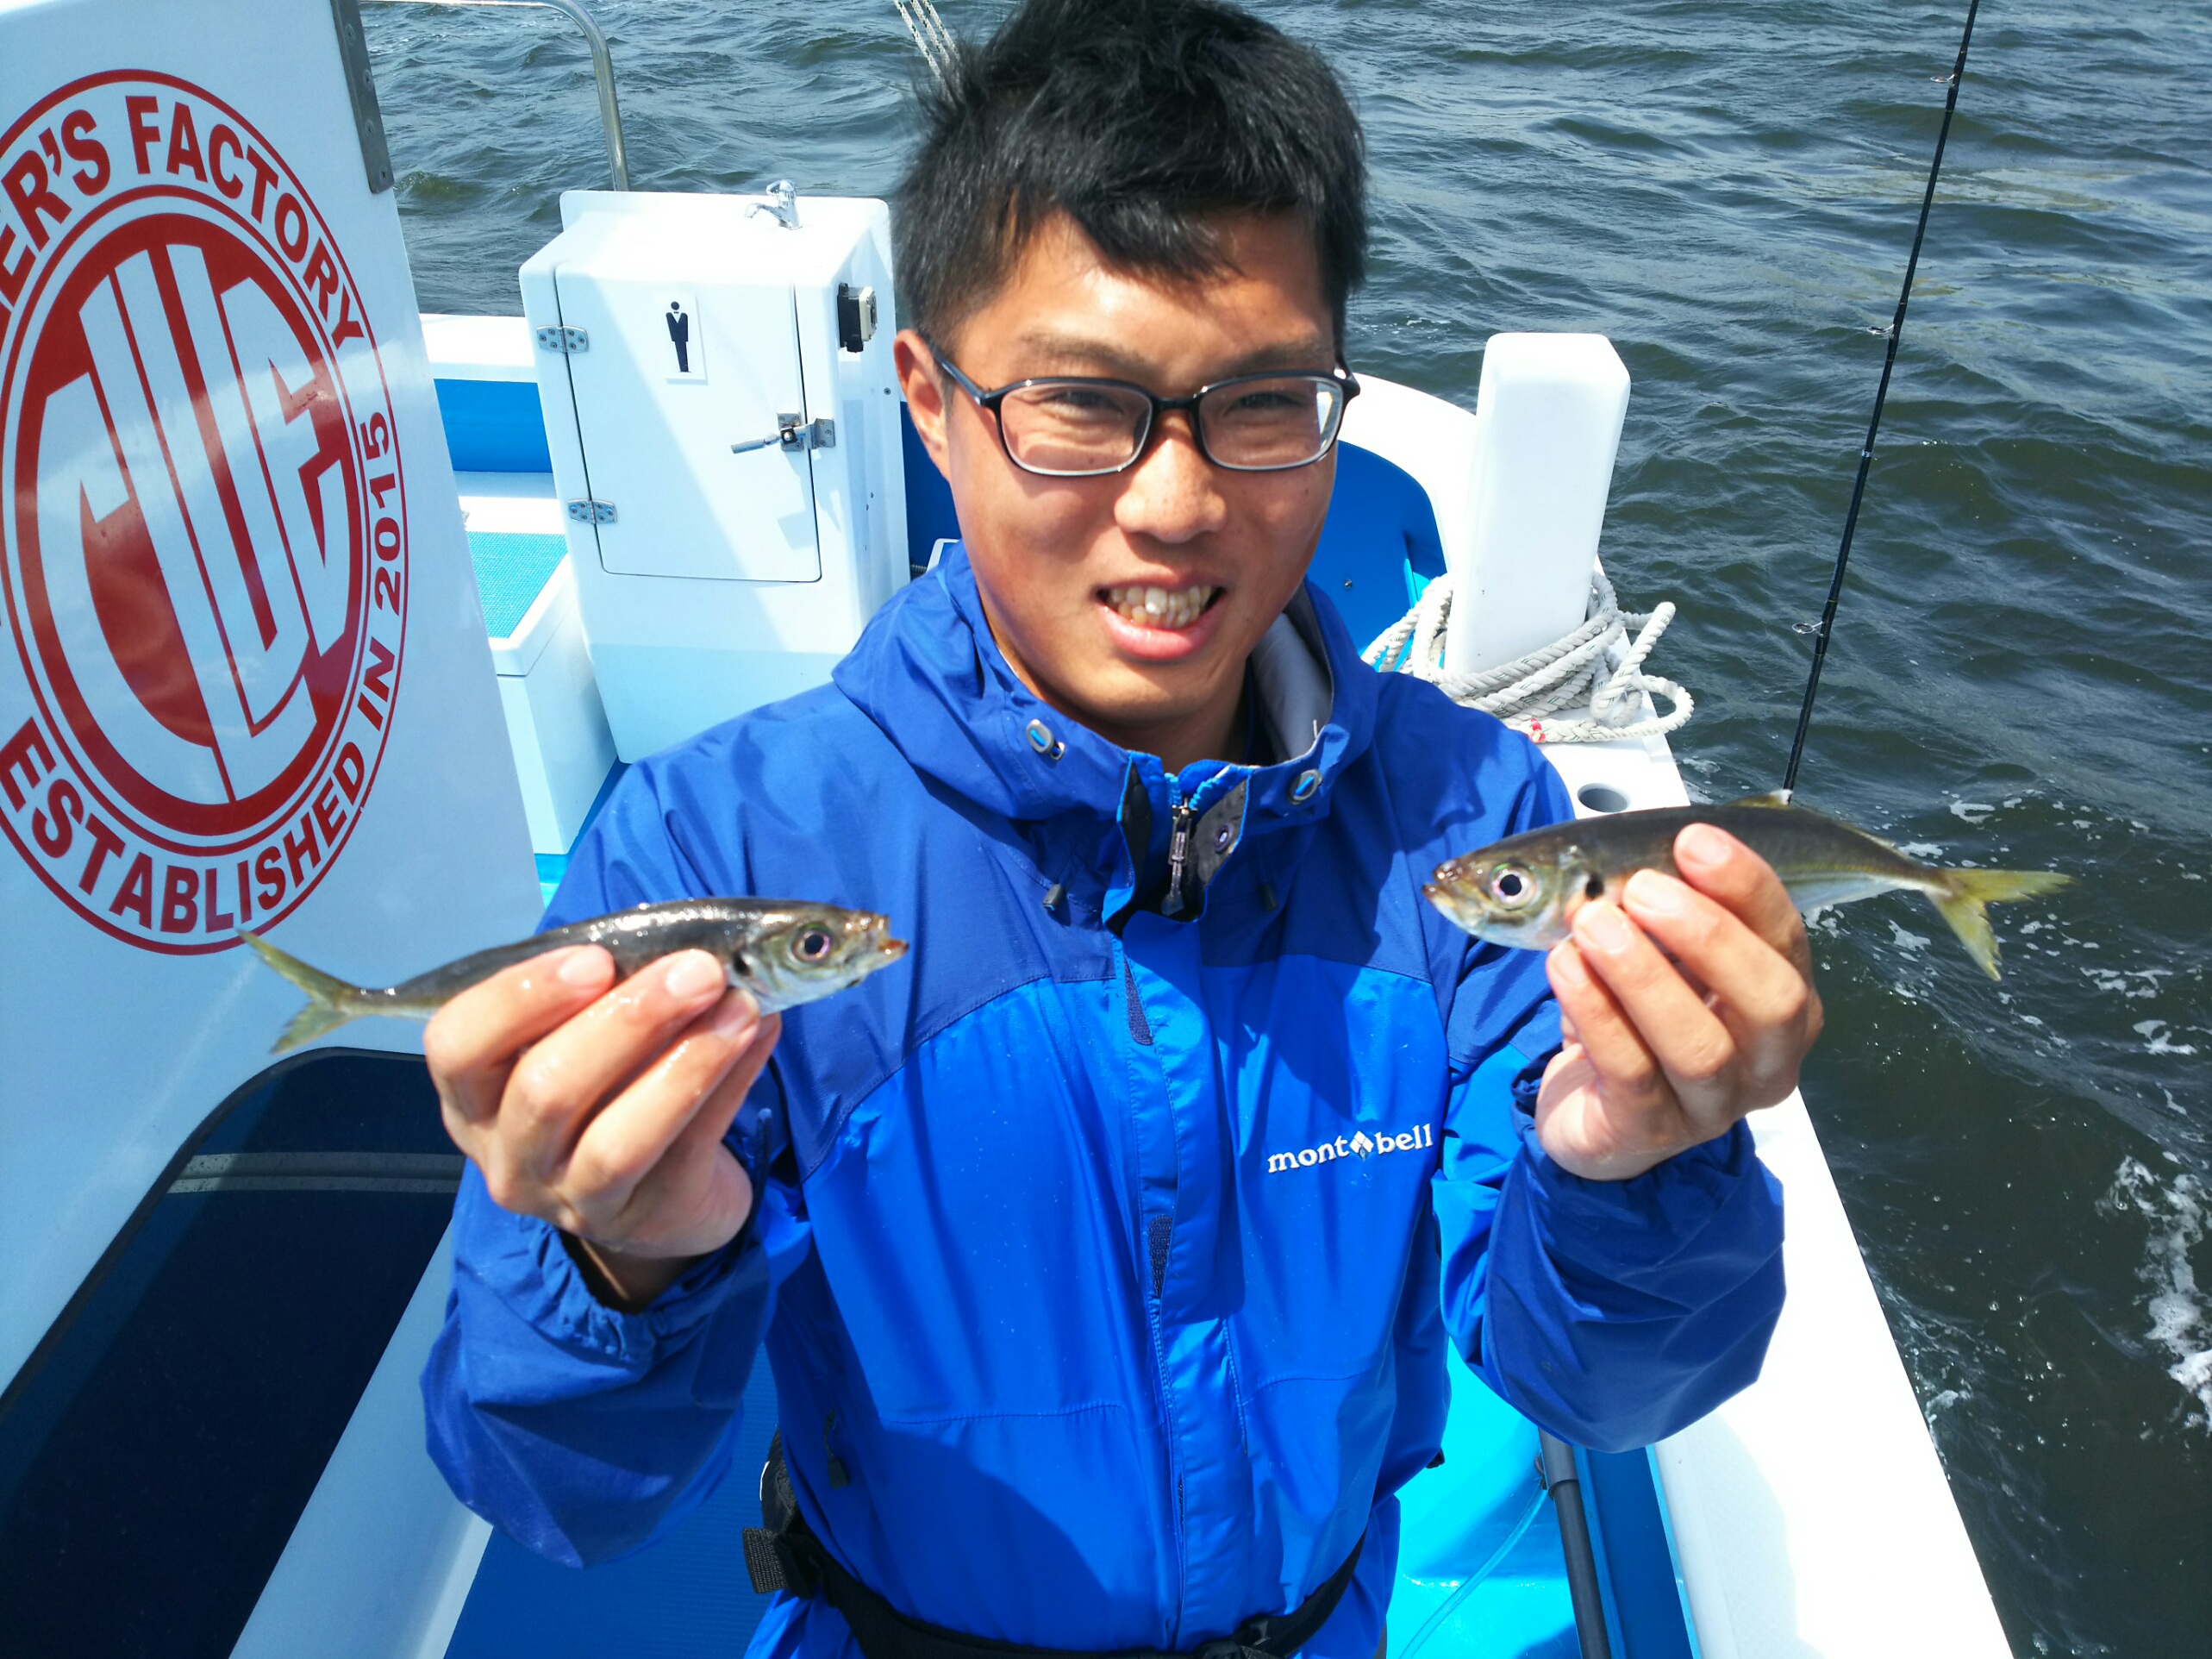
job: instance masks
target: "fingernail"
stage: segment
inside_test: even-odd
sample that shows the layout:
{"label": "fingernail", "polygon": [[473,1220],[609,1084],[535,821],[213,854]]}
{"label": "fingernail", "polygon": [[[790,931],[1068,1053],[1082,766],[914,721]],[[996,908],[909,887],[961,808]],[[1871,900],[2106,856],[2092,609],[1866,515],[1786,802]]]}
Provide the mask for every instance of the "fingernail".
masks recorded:
{"label": "fingernail", "polygon": [[722,966],[713,956],[703,951],[692,950],[679,954],[666,971],[664,984],[669,993],[679,999],[687,1000],[704,995],[724,982],[725,975]]}
{"label": "fingernail", "polygon": [[601,952],[592,947],[583,947],[570,952],[559,965],[556,975],[561,982],[574,986],[596,986],[604,976]]}
{"label": "fingernail", "polygon": [[753,998],[741,991],[737,991],[724,998],[714,1014],[709,1030],[718,1036],[736,1038],[750,1031],[759,1022],[759,1009]]}
{"label": "fingernail", "polygon": [[1638,910],[1659,917],[1675,917],[1684,913],[1684,888],[1679,882],[1658,872],[1646,870],[1634,873],[1626,887],[1624,896]]}
{"label": "fingernail", "polygon": [[1724,832],[1709,824],[1694,823],[1684,828],[1678,836],[1674,851],[1678,864],[1689,863],[1709,868],[1716,867],[1728,859],[1734,840]]}
{"label": "fingernail", "polygon": [[1616,905],[1602,902],[1585,905],[1578,916],[1574,928],[1580,941],[1609,954],[1627,948],[1633,938],[1633,930]]}

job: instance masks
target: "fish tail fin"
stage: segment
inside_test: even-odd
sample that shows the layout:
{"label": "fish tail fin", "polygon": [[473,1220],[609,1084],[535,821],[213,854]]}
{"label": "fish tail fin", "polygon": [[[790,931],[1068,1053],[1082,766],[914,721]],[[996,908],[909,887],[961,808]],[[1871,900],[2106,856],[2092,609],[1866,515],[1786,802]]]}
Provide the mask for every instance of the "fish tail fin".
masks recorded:
{"label": "fish tail fin", "polygon": [[1942,871],[1943,890],[1929,892],[1930,898],[1973,959],[1991,980],[1999,979],[1998,947],[1985,911],[1987,903],[2020,900],[2047,894],[2070,884],[2073,878],[2060,873],[1954,868]]}
{"label": "fish tail fin", "polygon": [[244,927],[236,933],[268,967],[307,994],[310,1002],[294,1017],[270,1050],[278,1055],[301,1046],[367,1012],[360,989],[301,961]]}

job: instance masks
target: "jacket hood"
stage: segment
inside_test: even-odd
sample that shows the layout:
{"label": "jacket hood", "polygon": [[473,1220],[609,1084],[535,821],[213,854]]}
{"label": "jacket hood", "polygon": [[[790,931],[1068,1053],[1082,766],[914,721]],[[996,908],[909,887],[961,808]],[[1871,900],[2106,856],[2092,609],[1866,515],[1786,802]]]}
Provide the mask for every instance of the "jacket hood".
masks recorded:
{"label": "jacket hood", "polygon": [[1041,821],[1082,810],[1109,821],[1122,819],[1132,789],[1140,789],[1161,818],[1172,797],[1205,804],[1241,781],[1247,785],[1240,838],[1324,817],[1335,779],[1371,743],[1379,687],[1327,598],[1307,583],[1254,650],[1252,667],[1256,700],[1279,760],[1257,767],[1199,761],[1171,780],[1156,757],[1122,749],[1045,704],[1015,677],[989,630],[965,551],[956,545],[880,610],[832,675],[836,686],[880,728],[915,771],[986,811],[1015,821]]}

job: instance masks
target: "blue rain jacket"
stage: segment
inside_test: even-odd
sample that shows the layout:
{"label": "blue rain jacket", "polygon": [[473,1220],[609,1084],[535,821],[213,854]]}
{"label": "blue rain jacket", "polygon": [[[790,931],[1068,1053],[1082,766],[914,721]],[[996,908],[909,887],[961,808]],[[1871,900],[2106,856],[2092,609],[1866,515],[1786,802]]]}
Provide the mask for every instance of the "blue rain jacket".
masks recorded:
{"label": "blue rain jacket", "polygon": [[[1624,1184],[1585,1182],[1546,1160],[1525,1110],[1559,1030],[1539,955],[1474,942],[1423,901],[1418,886],[1443,857],[1568,815],[1563,787],[1530,743],[1412,679],[1368,671],[1327,601],[1309,585],[1254,655],[1251,686],[1278,763],[1164,770],[1071,723],[1020,686],[989,636],[965,559],[956,551],[881,611],[829,686],[751,713],[633,767],[577,852],[547,926],[644,901],[702,894],[800,895],[884,911],[915,948],[854,989],[785,1014],[782,1042],[729,1136],[759,1193],[740,1236],[636,1315],[597,1304],[551,1227],[497,1210],[472,1168],[458,1202],[453,1297],[424,1380],[432,1453],[464,1501],[538,1551],[575,1563],[630,1552],[678,1522],[722,1480],[755,1352],[772,1366],[790,1475],[809,1524],[853,1573],[909,1615],[982,1637],[1076,1650],[1185,1650],[1305,1599],[1366,1536],[1354,1584],[1308,1654],[1372,1659],[1395,1571],[1397,1490],[1439,1449],[1451,1341],[1508,1401],[1571,1441],[1601,1449],[1641,1445],[1690,1422],[1755,1377],[1783,1296],[1779,1192],[1737,1130]],[[850,1659],[850,1632],[827,1605],[778,1599],[753,1652]]]}

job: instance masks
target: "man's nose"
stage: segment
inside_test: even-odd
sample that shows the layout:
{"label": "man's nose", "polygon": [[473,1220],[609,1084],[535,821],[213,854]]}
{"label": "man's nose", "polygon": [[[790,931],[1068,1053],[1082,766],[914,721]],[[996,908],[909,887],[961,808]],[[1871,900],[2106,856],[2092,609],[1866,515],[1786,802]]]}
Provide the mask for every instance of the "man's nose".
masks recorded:
{"label": "man's nose", "polygon": [[1115,507],[1116,525],[1125,535],[1147,537],[1173,545],[1223,528],[1228,509],[1218,472],[1199,450],[1188,416],[1178,411],[1165,415],[1148,451],[1127,473]]}

